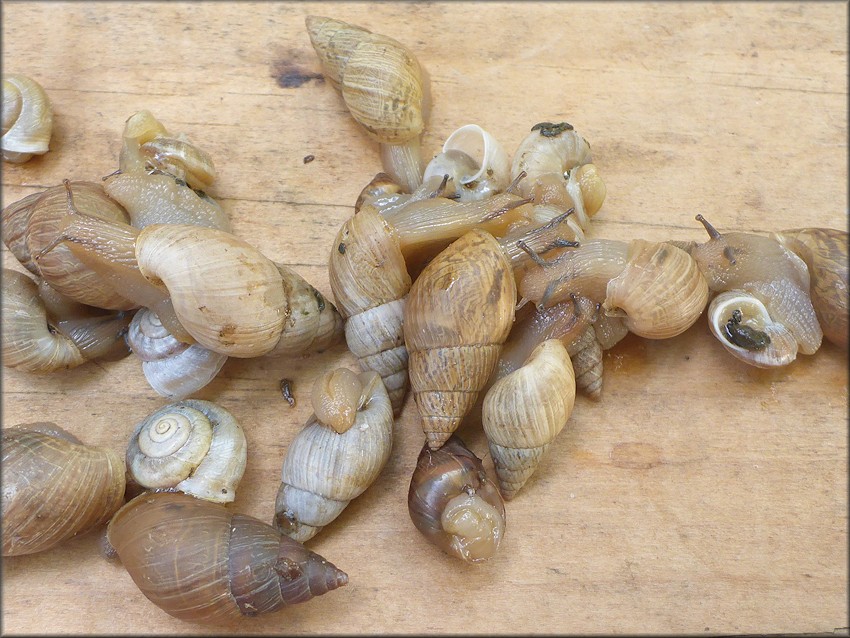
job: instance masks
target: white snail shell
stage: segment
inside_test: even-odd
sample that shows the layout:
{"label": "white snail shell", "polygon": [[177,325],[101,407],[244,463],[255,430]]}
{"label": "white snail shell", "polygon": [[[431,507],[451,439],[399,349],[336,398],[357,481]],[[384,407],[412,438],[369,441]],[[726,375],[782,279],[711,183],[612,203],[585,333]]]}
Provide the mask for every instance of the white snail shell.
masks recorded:
{"label": "white snail shell", "polygon": [[44,89],[34,80],[22,74],[3,74],[3,91],[2,147],[3,160],[12,163],[22,163],[27,161],[34,155],[44,154],[48,151],[53,125],[53,112],[51,103]]}
{"label": "white snail shell", "polygon": [[208,401],[196,400],[185,400],[160,408],[136,426],[130,440],[126,455],[127,472],[140,486],[151,489],[171,488],[211,502],[225,503],[234,501],[236,488],[243,476],[247,459],[247,444],[243,430],[228,411]]}

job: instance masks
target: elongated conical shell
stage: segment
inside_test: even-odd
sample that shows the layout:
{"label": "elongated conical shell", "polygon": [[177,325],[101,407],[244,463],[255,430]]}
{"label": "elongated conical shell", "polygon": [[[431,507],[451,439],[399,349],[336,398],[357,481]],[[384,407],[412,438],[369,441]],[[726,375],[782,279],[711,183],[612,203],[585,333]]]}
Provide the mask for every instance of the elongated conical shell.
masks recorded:
{"label": "elongated conical shell", "polygon": [[174,617],[192,622],[213,623],[276,611],[287,605],[303,602],[347,584],[348,576],[323,558],[253,517],[232,513],[222,505],[199,500],[184,493],[143,493],[125,505],[112,519],[107,530],[107,538],[141,592],[156,605]]}
{"label": "elongated conical shell", "polygon": [[404,328],[405,341],[409,354],[409,372],[411,385],[430,447],[436,450],[446,441],[472,406],[496,365],[501,347],[507,337],[514,319],[516,288],[510,265],[499,244],[489,233],[474,229],[454,242],[429,263],[411,287],[405,309]]}
{"label": "elongated conical shell", "polygon": [[576,390],[574,370],[567,350],[558,339],[550,339],[537,346],[523,366],[494,383],[486,395],[482,409],[482,421],[499,481],[500,489],[505,499],[512,499],[534,472],[552,442],[565,426],[574,406]]}
{"label": "elongated conical shell", "polygon": [[4,429],[2,433],[2,457],[3,479],[2,518],[3,556],[27,554],[46,550],[74,536],[107,522],[123,503],[125,486],[124,462],[114,450],[84,445],[52,423],[51,428],[46,431],[38,426],[24,425]]}
{"label": "elongated conical shell", "polygon": [[567,349],[574,369],[576,388],[591,399],[595,401],[600,400],[603,380],[603,350],[600,343],[596,337],[594,326],[588,325],[577,338],[568,345]]}

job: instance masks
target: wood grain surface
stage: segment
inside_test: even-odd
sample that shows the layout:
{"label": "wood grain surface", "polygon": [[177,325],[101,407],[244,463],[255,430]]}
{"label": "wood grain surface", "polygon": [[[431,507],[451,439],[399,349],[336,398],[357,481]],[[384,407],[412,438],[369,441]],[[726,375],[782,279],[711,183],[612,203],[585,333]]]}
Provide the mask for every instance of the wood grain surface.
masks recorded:
{"label": "wood grain surface", "polygon": [[[456,127],[473,122],[485,127],[512,153],[531,126],[540,121],[570,121],[588,140],[609,194],[593,225],[594,237],[705,240],[694,214],[701,213],[720,230],[763,232],[803,226],[847,228],[847,3],[536,3],[2,2],[3,71],[28,74],[43,84],[55,106],[55,126],[49,154],[20,166],[3,165],[3,206],[67,179],[97,180],[116,169],[123,121],[139,109],[150,109],[171,131],[182,131],[212,155],[220,175],[211,192],[230,214],[235,232],[330,295],[326,266],[333,239],[361,189],[380,168],[377,145],[366,138],[322,75],[303,23],[308,13],[335,17],[396,38],[412,49],[431,77],[433,108],[422,144],[429,158]],[[349,586],[274,614],[214,628],[175,620],[145,600],[121,565],[101,558],[97,531],[40,554],[3,559],[2,628],[6,634],[602,633],[740,633],[831,632],[848,624],[847,354],[828,344],[779,371],[753,369],[727,355],[701,319],[683,335],[663,342],[629,336],[605,355],[603,398],[596,404],[579,395],[570,421],[531,481],[507,507],[508,531],[497,557],[470,567],[430,546],[409,521],[406,502],[409,480],[424,439],[411,396],[396,423],[393,455],[377,482],[307,545],[349,573]],[[316,356],[293,359],[229,360],[217,378],[195,396],[217,402],[237,416],[247,435],[250,461],[232,509],[270,522],[284,452],[309,415],[311,383],[329,366],[356,364],[343,345]],[[135,423],[168,402],[149,388],[134,357],[39,377],[3,368],[3,426],[36,420],[57,422],[87,442],[123,451]],[[461,428],[460,434],[492,469],[481,429]],[[280,379],[291,378],[297,404],[291,408],[280,393]],[[3,266],[20,268],[4,247]]]}

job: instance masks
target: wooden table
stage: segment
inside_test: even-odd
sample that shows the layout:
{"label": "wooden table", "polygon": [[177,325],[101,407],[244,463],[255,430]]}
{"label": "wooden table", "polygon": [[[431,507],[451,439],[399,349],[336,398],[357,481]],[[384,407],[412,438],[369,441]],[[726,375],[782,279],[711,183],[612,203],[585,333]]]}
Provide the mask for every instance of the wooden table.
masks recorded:
{"label": "wooden table", "polygon": [[[430,73],[434,109],[422,145],[430,158],[453,129],[472,121],[490,131],[511,153],[535,122],[569,120],[588,140],[609,192],[592,234],[613,239],[706,239],[693,215],[700,212],[721,230],[764,232],[802,226],[847,227],[847,12],[845,3],[31,3],[6,1],[3,5],[3,71],[29,74],[43,84],[54,102],[55,128],[50,153],[25,165],[3,167],[3,206],[68,178],[96,180],[116,169],[123,122],[135,111],[148,108],[172,131],[182,131],[213,155],[220,177],[211,192],[230,214],[235,232],[330,295],[326,265],[333,238],[365,183],[380,169],[376,143],[367,140],[321,72],[303,23],[307,14],[329,15],[396,38],[410,47]],[[121,566],[100,558],[97,533],[86,534],[48,552],[3,560],[3,630],[8,633],[252,634],[257,633],[720,633],[827,632],[847,627],[847,354],[829,344],[783,369],[767,371],[745,366],[723,351],[702,318],[685,334],[663,342],[630,336],[606,353],[603,396],[597,404],[579,396],[573,415],[530,484],[508,506],[508,531],[500,553],[486,564],[468,567],[428,544],[409,521],[405,494],[423,438],[411,397],[395,426],[394,454],[377,482],[308,546],[349,572],[350,585],[306,604],[220,628],[178,622],[145,600]],[[218,402],[237,416],[249,439],[249,463],[233,509],[270,521],[284,452],[311,412],[308,393],[315,378],[331,365],[356,366],[344,345],[306,359],[230,359],[216,380],[195,396]],[[133,425],[167,401],[149,389],[135,357],[41,377],[3,369],[3,423],[54,420],[90,443],[124,450]],[[278,389],[280,378],[292,378],[297,404],[290,409]],[[462,432],[473,451],[487,456],[482,431]],[[4,247],[3,266],[19,268]]]}

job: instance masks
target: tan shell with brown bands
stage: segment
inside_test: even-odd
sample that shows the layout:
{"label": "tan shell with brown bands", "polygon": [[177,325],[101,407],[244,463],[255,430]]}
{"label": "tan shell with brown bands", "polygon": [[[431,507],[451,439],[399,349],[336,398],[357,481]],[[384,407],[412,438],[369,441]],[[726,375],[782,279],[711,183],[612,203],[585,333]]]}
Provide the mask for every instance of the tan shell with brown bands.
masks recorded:
{"label": "tan shell with brown bands", "polygon": [[404,327],[405,342],[410,356],[409,371],[411,384],[430,448],[437,449],[446,441],[472,406],[498,361],[499,352],[512,326],[516,299],[516,287],[510,266],[499,244],[488,232],[473,230],[451,244],[428,265],[412,285],[405,310]]}
{"label": "tan shell with brown bands", "polygon": [[72,537],[107,522],[123,503],[125,486],[125,470],[122,456],[110,449],[83,445],[72,436],[50,423],[52,434],[33,424],[4,428],[2,435],[3,496],[2,515],[3,556],[29,554],[46,550]]}

